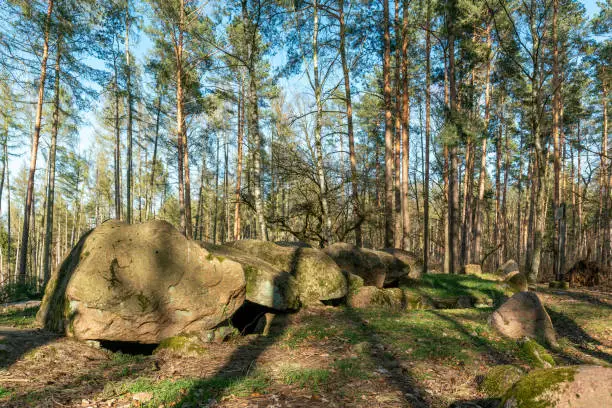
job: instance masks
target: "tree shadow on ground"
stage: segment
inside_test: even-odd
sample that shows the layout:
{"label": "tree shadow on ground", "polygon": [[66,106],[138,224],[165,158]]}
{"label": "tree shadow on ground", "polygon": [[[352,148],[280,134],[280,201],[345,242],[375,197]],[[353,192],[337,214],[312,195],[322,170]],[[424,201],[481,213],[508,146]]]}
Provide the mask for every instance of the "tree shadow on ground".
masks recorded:
{"label": "tree shadow on ground", "polygon": [[[577,300],[590,303],[597,306],[609,309],[612,309],[612,303],[604,301],[597,297],[583,291],[571,290],[566,291],[562,290],[553,290],[544,288],[542,291],[550,294],[562,296],[566,296],[571,298]],[[610,296],[610,294],[606,294],[606,296]]]}
{"label": "tree shadow on ground", "polygon": [[468,338],[473,345],[478,348],[486,351],[494,364],[500,365],[512,363],[512,359],[502,352],[494,347],[493,344],[477,334],[473,334],[468,328],[456,319],[454,319],[448,315],[437,311],[432,311],[432,313],[439,317],[439,318],[448,322],[467,338]]}
{"label": "tree shadow on ground", "polygon": [[402,366],[399,360],[394,354],[392,348],[382,340],[382,336],[370,325],[363,318],[357,309],[352,308],[348,305],[343,308],[343,314],[348,320],[356,325],[360,331],[361,335],[366,338],[369,345],[368,350],[369,356],[372,361],[382,365],[386,372],[386,378],[388,383],[396,390],[401,391],[407,407],[420,408],[426,408],[430,406],[423,396],[425,394],[417,382],[410,370]]}
{"label": "tree shadow on ground", "polygon": [[[548,313],[557,332],[561,337],[565,337],[573,343],[577,349],[585,354],[612,364],[612,355],[597,349],[595,347],[603,344],[600,341],[592,337],[586,332],[572,319],[565,314],[554,310],[552,308],[546,307]],[[575,360],[575,357],[567,356],[571,360]]]}

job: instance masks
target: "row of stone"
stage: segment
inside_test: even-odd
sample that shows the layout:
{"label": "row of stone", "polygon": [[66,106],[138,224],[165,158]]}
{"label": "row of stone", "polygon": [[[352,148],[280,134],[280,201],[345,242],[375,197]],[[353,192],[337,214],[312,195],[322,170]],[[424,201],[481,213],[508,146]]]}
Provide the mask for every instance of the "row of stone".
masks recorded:
{"label": "row of stone", "polygon": [[186,239],[170,223],[159,221],[130,225],[115,221],[108,221],[83,236],[53,275],[47,287],[38,316],[38,321],[48,329],[86,340],[101,340],[155,343],[176,335],[188,333],[209,336],[211,330],[230,319],[245,301],[279,312],[298,309],[301,305],[345,299],[351,290],[384,291],[383,286],[394,285],[409,275],[413,259],[405,252],[395,250],[397,254],[356,248],[348,244],[335,244],[321,251],[301,244],[242,240],[221,246],[201,243]]}

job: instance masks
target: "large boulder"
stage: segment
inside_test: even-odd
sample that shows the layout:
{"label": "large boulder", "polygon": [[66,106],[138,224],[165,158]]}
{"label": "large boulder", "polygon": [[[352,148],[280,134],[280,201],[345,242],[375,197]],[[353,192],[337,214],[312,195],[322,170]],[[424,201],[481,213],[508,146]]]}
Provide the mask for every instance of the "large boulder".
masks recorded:
{"label": "large boulder", "polygon": [[245,252],[235,248],[223,245],[216,245],[208,243],[202,243],[201,245],[212,254],[218,258],[227,258],[239,263],[242,265],[245,274],[246,282],[246,300],[256,304],[280,311],[293,310],[298,309],[300,305],[297,283],[296,279],[288,272],[282,270],[273,265]]}
{"label": "large boulder", "polygon": [[396,284],[400,278],[408,275],[410,271],[410,265],[403,262],[400,259],[389,253],[365,248],[359,248],[351,244],[345,243],[335,243],[322,250],[333,259],[342,270],[364,278],[364,285],[374,286],[381,288],[392,284]]}
{"label": "large boulder", "polygon": [[519,266],[515,260],[511,259],[502,264],[497,270],[496,273],[497,274],[503,277],[511,273],[517,271],[518,273],[519,269]]}
{"label": "large boulder", "polygon": [[284,247],[271,242],[255,240],[240,240],[225,245],[242,251],[261,259],[286,272],[290,273],[296,280],[300,301],[305,304],[337,299],[345,297],[347,293],[347,282],[345,276],[333,260],[323,252],[317,249],[292,246]]}
{"label": "large boulder", "polygon": [[499,408],[584,408],[607,407],[612,406],[612,368],[595,366],[571,366],[565,367],[533,370],[517,382],[505,393]]}
{"label": "large boulder", "polygon": [[131,225],[116,221],[108,221],[83,236],[53,275],[47,287],[37,319],[48,329],[86,340],[100,340],[147,343],[153,344],[183,333],[202,335],[230,318],[243,302],[245,297],[245,280],[242,268],[238,263],[213,257],[195,242],[187,239],[170,224],[163,221],[153,221],[141,224]]}
{"label": "large boulder", "polygon": [[521,339],[526,337],[539,340],[551,345],[556,345],[556,335],[550,318],[537,295],[533,292],[518,292],[504,303],[490,316],[489,320],[490,324],[502,334],[507,337],[515,339]]}
{"label": "large boulder", "polygon": [[504,279],[504,286],[513,293],[520,292],[528,290],[528,282],[526,277],[521,272],[515,271],[506,275]]}
{"label": "large boulder", "polygon": [[350,294],[348,298],[348,306],[355,308],[379,307],[398,310],[403,308],[405,301],[404,292],[398,288],[385,288],[383,289],[372,286],[363,286],[356,290],[356,292]]}

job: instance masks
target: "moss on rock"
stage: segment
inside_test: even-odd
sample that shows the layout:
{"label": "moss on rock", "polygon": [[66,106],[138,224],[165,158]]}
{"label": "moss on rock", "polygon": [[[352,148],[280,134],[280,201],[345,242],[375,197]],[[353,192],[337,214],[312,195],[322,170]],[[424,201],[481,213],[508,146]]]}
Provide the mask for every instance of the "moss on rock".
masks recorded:
{"label": "moss on rock", "polygon": [[535,340],[526,338],[520,342],[520,352],[522,359],[528,362],[532,366],[538,368],[547,368],[554,367],[556,364],[554,359],[550,353],[541,345]]}
{"label": "moss on rock", "polygon": [[562,384],[573,381],[578,368],[570,367],[563,368],[543,369],[537,369],[532,371],[517,382],[511,389],[507,391],[502,400],[500,407],[533,408],[554,408],[556,405],[555,401],[557,397],[556,393],[560,388]]}
{"label": "moss on rock", "polygon": [[202,355],[206,353],[207,349],[203,345],[199,338],[193,335],[184,335],[184,334],[167,338],[162,341],[155,350],[154,353],[157,353],[163,350],[168,350],[183,355]]}
{"label": "moss on rock", "polygon": [[482,381],[479,385],[479,390],[484,393],[489,397],[494,398],[499,398],[503,396],[523,375],[524,374],[523,370],[518,367],[510,365],[500,365],[491,368],[484,377]]}

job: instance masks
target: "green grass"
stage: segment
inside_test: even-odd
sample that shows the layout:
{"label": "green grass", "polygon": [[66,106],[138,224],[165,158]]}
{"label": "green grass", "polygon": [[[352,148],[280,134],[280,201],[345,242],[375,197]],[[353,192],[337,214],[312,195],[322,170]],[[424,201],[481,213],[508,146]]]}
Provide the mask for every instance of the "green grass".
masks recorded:
{"label": "green grass", "polygon": [[189,404],[208,400],[214,397],[225,395],[247,396],[253,393],[264,393],[269,385],[269,379],[261,373],[256,372],[246,377],[225,377],[221,376],[205,379],[186,378],[174,380],[167,379],[159,381],[146,377],[112,383],[108,383],[102,393],[105,398],[118,397],[127,394],[150,393],[153,398],[141,406],[146,407],[157,407],[162,404],[178,402]]}
{"label": "green grass", "polygon": [[365,362],[363,358],[357,357],[351,357],[338,360],[334,363],[334,367],[341,377],[345,379],[367,379],[371,377],[371,368],[367,367]]}
{"label": "green grass", "polygon": [[477,309],[424,310],[405,312],[389,312],[382,314],[374,310],[359,311],[359,318],[369,321],[369,326],[381,339],[384,344],[389,344],[412,361],[424,361],[429,360],[454,364],[471,362],[479,354],[489,353],[512,360],[516,359],[521,360],[518,344],[514,341],[502,338],[487,324],[487,319],[493,309],[489,308]]}
{"label": "green grass", "polygon": [[450,299],[462,296],[467,296],[471,298],[478,304],[498,304],[511,295],[510,293],[506,291],[494,277],[487,275],[476,276],[471,275],[426,274],[419,280],[411,280],[409,285],[403,289],[417,296],[424,296],[433,299]]}
{"label": "green grass", "polygon": [[367,338],[358,330],[345,321],[330,321],[327,317],[313,315],[315,316],[307,316],[301,321],[299,325],[290,327],[285,331],[282,341],[289,348],[294,349],[303,344],[315,341],[322,341],[334,339],[351,344],[355,344],[363,341]]}
{"label": "green grass", "polygon": [[9,397],[12,393],[12,391],[7,389],[3,387],[0,387],[0,398],[4,398]]}
{"label": "green grass", "polygon": [[12,310],[4,313],[0,313],[0,326],[10,326],[14,327],[23,328],[33,327],[36,325],[35,320],[38,307],[32,307],[19,310]]}
{"label": "green grass", "polygon": [[319,387],[327,383],[331,374],[330,370],[322,369],[300,368],[285,368],[282,372],[281,382],[287,385],[296,385],[302,388],[308,388],[313,392],[318,393],[320,388]]}

